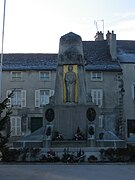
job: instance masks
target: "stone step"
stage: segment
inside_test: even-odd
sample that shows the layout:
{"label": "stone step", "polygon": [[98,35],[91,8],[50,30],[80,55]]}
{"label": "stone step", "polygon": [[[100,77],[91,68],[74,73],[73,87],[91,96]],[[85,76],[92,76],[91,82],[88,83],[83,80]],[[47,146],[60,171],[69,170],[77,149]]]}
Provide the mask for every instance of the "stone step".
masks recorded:
{"label": "stone step", "polygon": [[51,143],[51,147],[87,147],[88,146],[87,141],[73,141],[75,140],[71,141],[73,140],[68,141],[63,140],[59,141],[52,141]]}

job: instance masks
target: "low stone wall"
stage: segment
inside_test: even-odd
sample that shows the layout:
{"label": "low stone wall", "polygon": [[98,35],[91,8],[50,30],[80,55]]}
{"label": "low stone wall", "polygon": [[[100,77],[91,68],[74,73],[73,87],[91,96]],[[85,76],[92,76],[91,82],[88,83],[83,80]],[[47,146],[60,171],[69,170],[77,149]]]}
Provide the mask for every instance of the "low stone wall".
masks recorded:
{"label": "low stone wall", "polygon": [[16,141],[13,143],[13,147],[16,148],[39,148],[43,147],[43,142],[41,141]]}

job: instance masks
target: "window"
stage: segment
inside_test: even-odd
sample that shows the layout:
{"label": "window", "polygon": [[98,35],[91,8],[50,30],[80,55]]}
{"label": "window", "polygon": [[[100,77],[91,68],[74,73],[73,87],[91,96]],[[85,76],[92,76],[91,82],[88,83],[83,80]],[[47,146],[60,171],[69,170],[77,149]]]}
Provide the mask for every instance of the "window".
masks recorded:
{"label": "window", "polygon": [[101,72],[91,72],[91,80],[94,81],[102,81],[103,79],[103,73]]}
{"label": "window", "polygon": [[[13,107],[17,107],[21,108],[22,107],[26,107],[26,90],[22,90],[18,89],[16,90],[14,91],[16,92],[14,92],[12,97],[10,99],[10,105],[8,106]],[[11,93],[11,90],[8,90],[7,93],[7,95]]]}
{"label": "window", "polygon": [[133,119],[131,120],[127,120],[127,134],[128,138],[135,137],[135,120]]}
{"label": "window", "polygon": [[135,102],[135,84],[132,84],[132,97]]}
{"label": "window", "polygon": [[35,107],[42,107],[49,103],[49,97],[53,95],[54,93],[54,91],[49,89],[42,89],[40,90],[36,90],[35,93]]}
{"label": "window", "polygon": [[11,80],[14,81],[22,81],[22,72],[17,71],[15,72],[11,72]]}
{"label": "window", "polygon": [[17,116],[13,116],[15,117],[11,117],[10,120],[10,126],[11,136],[21,136],[21,117]]}
{"label": "window", "polygon": [[94,103],[100,107],[102,106],[103,98],[103,90],[101,89],[93,89],[91,90],[92,102]]}
{"label": "window", "polygon": [[39,72],[39,77],[40,81],[49,81],[50,79],[50,72],[48,71],[44,71],[42,72],[43,71]]}

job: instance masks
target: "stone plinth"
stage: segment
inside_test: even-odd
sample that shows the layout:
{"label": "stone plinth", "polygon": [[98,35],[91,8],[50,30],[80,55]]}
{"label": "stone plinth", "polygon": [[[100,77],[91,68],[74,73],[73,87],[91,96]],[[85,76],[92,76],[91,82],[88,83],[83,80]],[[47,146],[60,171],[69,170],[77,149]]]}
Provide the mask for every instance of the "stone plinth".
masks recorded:
{"label": "stone plinth", "polygon": [[[50,123],[45,117],[45,125],[50,124],[53,126],[53,132],[57,131],[60,132],[65,140],[71,140],[73,139],[78,127],[80,128],[80,131],[84,134],[86,141],[89,137],[90,140],[90,138],[88,134],[88,127],[94,123],[95,129],[98,119],[98,115],[96,116],[94,121],[90,122],[88,119],[87,114],[88,109],[93,108],[93,106],[91,105],[78,105],[70,104],[70,103],[63,106],[64,105],[48,105],[45,109],[45,113],[47,110],[48,109],[52,109],[54,112],[54,118]],[[94,108],[96,109],[97,115],[98,113],[97,108],[96,106]],[[97,134],[93,135],[96,136],[96,135]]]}

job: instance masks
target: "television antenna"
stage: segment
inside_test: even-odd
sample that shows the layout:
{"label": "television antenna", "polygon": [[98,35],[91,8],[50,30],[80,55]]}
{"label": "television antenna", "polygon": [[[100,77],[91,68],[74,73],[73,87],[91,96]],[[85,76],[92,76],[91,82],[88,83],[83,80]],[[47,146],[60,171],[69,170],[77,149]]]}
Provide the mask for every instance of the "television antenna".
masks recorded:
{"label": "television antenna", "polygon": [[96,28],[97,33],[99,30],[99,24],[98,26],[99,22],[102,23],[102,31],[104,35],[104,20],[103,19],[101,20],[94,20],[94,24]]}

